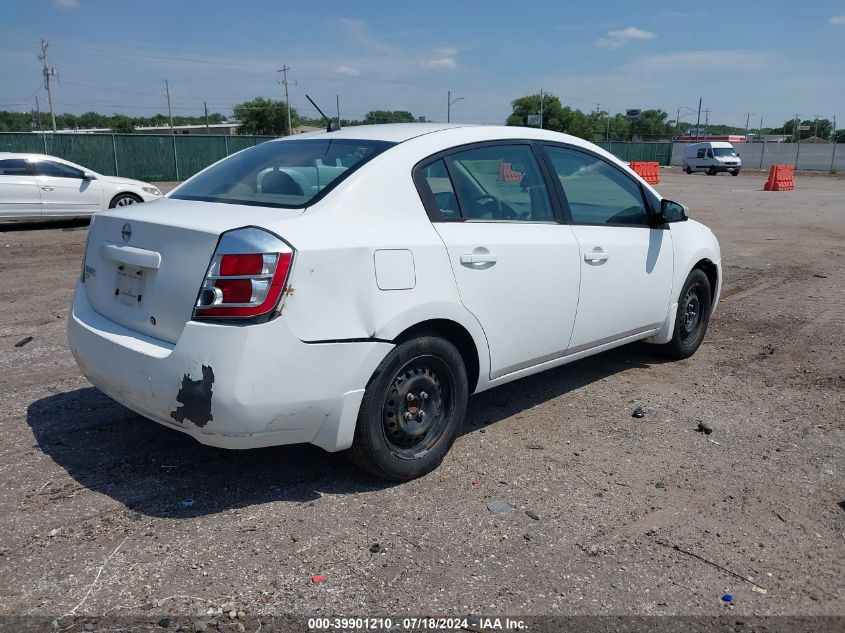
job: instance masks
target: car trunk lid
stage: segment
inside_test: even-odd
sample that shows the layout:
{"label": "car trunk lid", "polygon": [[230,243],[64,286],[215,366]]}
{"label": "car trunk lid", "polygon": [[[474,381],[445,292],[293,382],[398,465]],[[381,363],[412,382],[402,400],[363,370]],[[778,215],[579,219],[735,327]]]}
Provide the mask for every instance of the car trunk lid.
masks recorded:
{"label": "car trunk lid", "polygon": [[199,290],[221,234],[230,230],[247,226],[259,226],[300,215],[303,210],[237,206],[226,204],[163,199],[158,201],[97,214],[91,228],[85,257],[83,278],[87,297],[96,311],[116,323],[138,332],[172,343],[177,341],[186,323],[191,319]]}

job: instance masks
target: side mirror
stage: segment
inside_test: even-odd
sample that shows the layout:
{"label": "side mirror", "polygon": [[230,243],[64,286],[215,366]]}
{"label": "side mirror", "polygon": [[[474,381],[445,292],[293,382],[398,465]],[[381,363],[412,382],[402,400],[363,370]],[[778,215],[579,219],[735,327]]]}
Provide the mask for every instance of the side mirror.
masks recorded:
{"label": "side mirror", "polygon": [[666,199],[661,200],[660,218],[664,224],[669,223],[685,221],[688,219],[688,209],[685,205]]}
{"label": "side mirror", "polygon": [[95,174],[89,171],[84,171],[83,174],[82,179],[88,181],[95,180],[96,178]]}

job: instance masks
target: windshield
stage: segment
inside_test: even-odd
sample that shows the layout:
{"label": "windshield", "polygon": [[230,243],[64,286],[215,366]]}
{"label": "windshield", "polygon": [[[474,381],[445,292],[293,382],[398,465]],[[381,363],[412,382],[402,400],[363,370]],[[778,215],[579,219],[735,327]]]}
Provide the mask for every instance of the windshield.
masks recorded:
{"label": "windshield", "polygon": [[364,163],[393,145],[389,142],[322,139],[266,142],[233,155],[188,181],[169,197],[177,199],[272,207],[302,208],[323,195]]}
{"label": "windshield", "polygon": [[715,157],[733,157],[738,156],[733,148],[714,148],[713,150]]}

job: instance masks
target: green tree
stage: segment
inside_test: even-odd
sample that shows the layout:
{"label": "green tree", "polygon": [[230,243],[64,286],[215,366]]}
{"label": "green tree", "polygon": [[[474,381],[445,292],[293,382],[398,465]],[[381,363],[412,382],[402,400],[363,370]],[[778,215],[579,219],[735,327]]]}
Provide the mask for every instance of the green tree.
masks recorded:
{"label": "green tree", "polygon": [[135,121],[126,116],[116,114],[110,119],[109,126],[114,132],[121,133],[133,133],[135,128]]}
{"label": "green tree", "polygon": [[[285,135],[289,133],[287,119],[287,108],[285,102],[260,97],[256,97],[250,101],[238,104],[233,107],[234,116],[240,123],[237,134],[248,135]],[[291,122],[293,126],[299,125],[299,117],[294,108],[291,108]]]}
{"label": "green tree", "polygon": [[[560,132],[564,132],[571,119],[572,113],[571,109],[563,107],[559,98],[555,95],[546,93],[542,96],[543,108],[543,128]],[[540,115],[541,94],[534,94],[518,98],[512,102],[512,113],[508,116],[506,124],[512,126],[527,126],[527,116],[532,115]]]}
{"label": "green tree", "polygon": [[376,110],[365,113],[364,124],[395,123],[411,123],[417,120],[411,112],[398,110],[390,111]]}

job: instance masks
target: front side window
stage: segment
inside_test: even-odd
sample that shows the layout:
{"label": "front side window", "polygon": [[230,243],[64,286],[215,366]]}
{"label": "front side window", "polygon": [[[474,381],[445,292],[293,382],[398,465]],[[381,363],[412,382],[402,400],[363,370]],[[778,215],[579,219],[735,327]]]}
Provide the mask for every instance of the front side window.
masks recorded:
{"label": "front side window", "polygon": [[83,171],[70,166],[52,161],[46,160],[40,160],[35,163],[35,171],[37,175],[65,178],[83,179]]}
{"label": "front side window", "polygon": [[495,145],[475,148],[451,154],[446,157],[452,184],[459,200],[462,217],[467,220],[547,222],[554,221],[548,192],[532,150],[528,145]]}
{"label": "front side window", "polygon": [[231,156],[186,182],[168,197],[177,199],[271,207],[302,208],[330,190],[356,169],[394,144],[382,141],[335,139],[272,141],[266,142]]}
{"label": "front side window", "polygon": [[642,192],[638,184],[622,172],[599,158],[583,152],[559,147],[546,147],[547,151],[556,175],[559,179],[574,222],[583,224],[644,225],[649,223]]}
{"label": "front side window", "polygon": [[16,176],[31,175],[27,161],[23,159],[6,159],[4,160],[0,160],[0,176],[4,175],[11,176]]}

